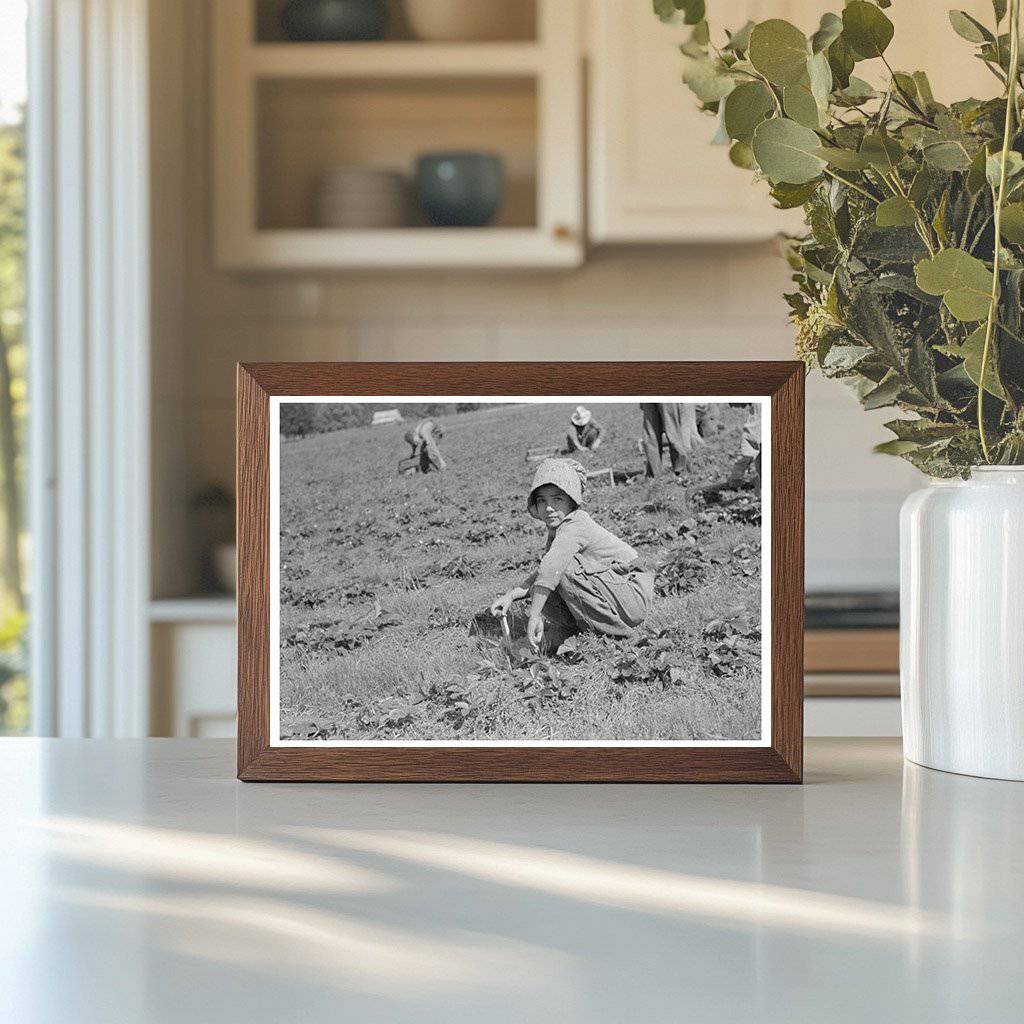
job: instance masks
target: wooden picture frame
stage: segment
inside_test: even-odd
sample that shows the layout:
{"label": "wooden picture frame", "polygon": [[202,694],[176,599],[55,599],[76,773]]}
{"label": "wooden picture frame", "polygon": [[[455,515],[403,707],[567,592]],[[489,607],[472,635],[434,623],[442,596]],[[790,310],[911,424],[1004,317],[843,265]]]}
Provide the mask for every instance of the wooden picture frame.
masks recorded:
{"label": "wooden picture frame", "polygon": [[[238,364],[237,378],[238,698],[238,778],[245,781],[801,782],[803,749],[804,367],[797,361],[723,362],[464,363],[282,363]],[[770,635],[764,638],[770,660],[770,734],[758,745],[675,746],[483,745],[278,746],[271,743],[270,675],[272,658],[270,601],[271,398],[293,396],[563,396],[570,384],[573,394],[597,396],[764,396],[770,412],[770,472],[763,485],[770,493]]]}

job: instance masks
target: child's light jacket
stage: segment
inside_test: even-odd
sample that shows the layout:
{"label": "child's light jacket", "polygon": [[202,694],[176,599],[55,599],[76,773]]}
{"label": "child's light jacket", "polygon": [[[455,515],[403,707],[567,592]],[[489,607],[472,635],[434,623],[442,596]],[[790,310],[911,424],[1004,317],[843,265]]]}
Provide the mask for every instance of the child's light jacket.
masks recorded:
{"label": "child's light jacket", "polygon": [[573,558],[579,553],[585,568],[598,572],[617,564],[626,565],[636,560],[637,552],[629,545],[609,531],[598,524],[583,509],[577,509],[567,515],[549,540],[532,584],[553,590],[557,587]]}

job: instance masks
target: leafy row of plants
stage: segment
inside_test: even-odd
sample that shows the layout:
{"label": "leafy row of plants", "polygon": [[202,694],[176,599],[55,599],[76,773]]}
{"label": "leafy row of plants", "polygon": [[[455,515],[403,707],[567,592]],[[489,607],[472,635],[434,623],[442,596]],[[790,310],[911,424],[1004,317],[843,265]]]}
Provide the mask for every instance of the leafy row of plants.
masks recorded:
{"label": "leafy row of plants", "polygon": [[[810,36],[781,18],[746,24],[714,42],[704,0],[654,0],[655,13],[664,20],[692,26],[683,47],[683,80],[718,124],[716,141],[728,144],[730,161],[766,180],[778,208],[803,207],[808,231],[785,245],[796,288],[787,298],[797,330],[797,349],[807,365],[850,385],[866,409],[893,407],[907,414],[887,424],[895,437],[877,450],[904,458],[933,477],[967,476],[974,465],[1024,463],[1024,138],[1020,117],[1019,0],[993,0],[991,23],[985,24],[963,11],[949,11],[950,27],[972,47],[999,87],[997,97],[940,103],[924,72],[893,69],[886,56],[895,29],[885,11],[891,0],[851,0],[840,13],[826,13]],[[888,84],[877,89],[855,73],[865,63],[877,64]]]}

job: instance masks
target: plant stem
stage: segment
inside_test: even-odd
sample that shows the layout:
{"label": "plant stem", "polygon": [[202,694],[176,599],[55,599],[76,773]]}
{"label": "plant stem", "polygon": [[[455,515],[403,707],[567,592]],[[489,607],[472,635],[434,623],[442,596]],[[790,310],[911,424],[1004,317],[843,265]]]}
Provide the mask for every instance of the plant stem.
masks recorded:
{"label": "plant stem", "polygon": [[876,205],[879,201],[878,198],[857,184],[835,174],[826,167],[822,170],[826,175],[853,189],[863,195]]}
{"label": "plant stem", "polygon": [[1001,244],[1001,217],[1005,194],[1007,162],[1016,107],[1016,90],[1018,82],[1020,0],[1011,0],[1009,13],[1010,55],[1010,68],[1007,85],[1006,108],[998,189],[995,199],[994,216],[994,235],[993,272],[990,303],[979,373],[978,394],[978,426],[983,455],[987,464],[992,462],[984,422],[984,388],[994,326],[998,309]]}
{"label": "plant stem", "polygon": [[777,115],[780,117],[784,116],[783,108],[780,100],[770,82],[762,75],[755,71],[754,76],[763,83],[768,90],[772,98],[775,105]]}

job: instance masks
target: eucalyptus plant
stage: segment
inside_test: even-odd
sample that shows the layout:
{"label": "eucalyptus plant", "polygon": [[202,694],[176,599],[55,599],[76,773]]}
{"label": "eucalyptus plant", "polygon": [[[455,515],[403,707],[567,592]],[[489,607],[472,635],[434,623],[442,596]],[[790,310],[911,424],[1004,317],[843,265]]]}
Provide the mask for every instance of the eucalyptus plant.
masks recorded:
{"label": "eucalyptus plant", "polygon": [[[993,0],[989,25],[960,10],[949,11],[950,27],[969,44],[999,85],[997,97],[939,103],[924,72],[894,70],[885,56],[895,30],[885,11],[891,0],[851,0],[840,13],[825,13],[811,37],[783,19],[749,22],[713,43],[704,0],[653,0],[659,18],[692,26],[683,47],[683,79],[705,110],[719,119],[716,141],[728,144],[730,161],[767,181],[778,208],[803,207],[808,232],[784,243],[797,290],[786,296],[797,331],[797,351],[808,366],[850,385],[866,410],[892,406],[906,413],[886,424],[895,436],[876,450],[904,458],[932,477],[968,476],[972,465],[1024,463],[1024,133],[1021,129],[1019,47],[1020,0]],[[886,85],[877,89],[854,73],[866,62],[876,62]]]}

